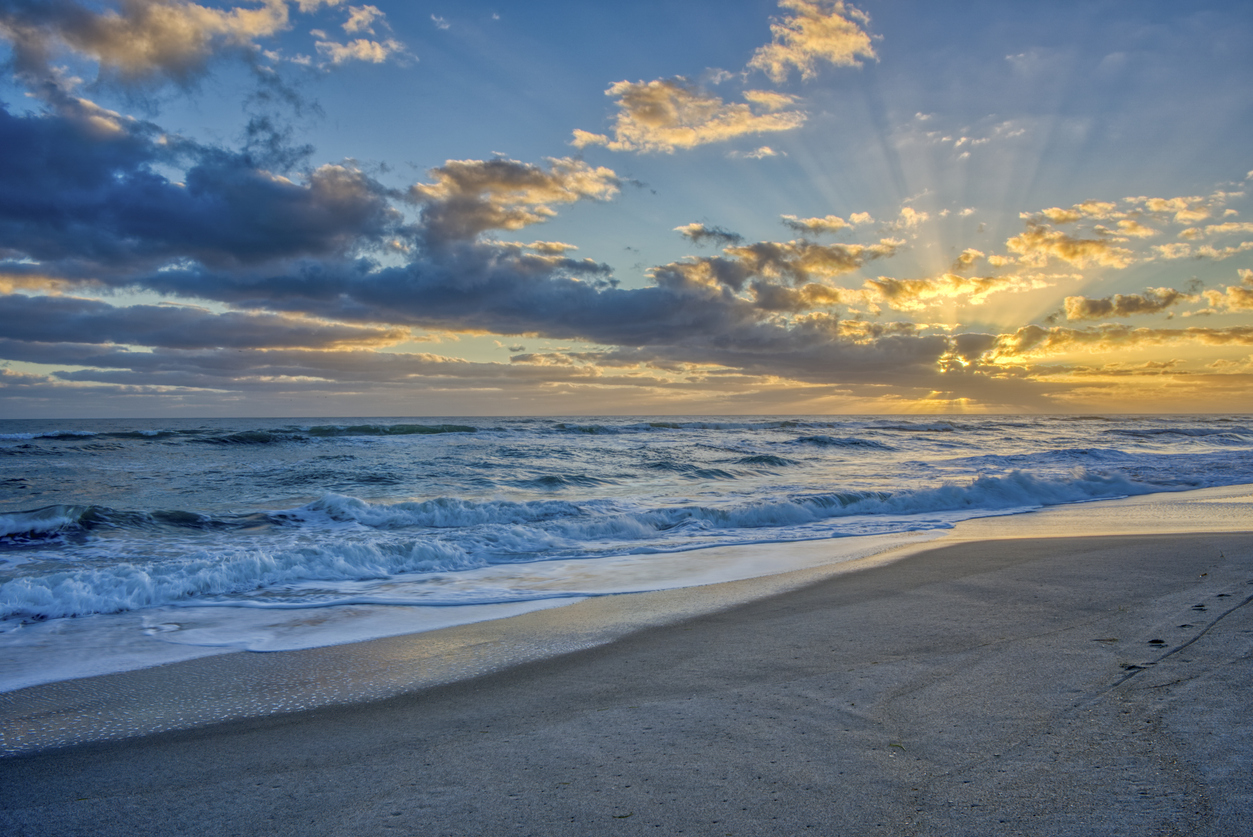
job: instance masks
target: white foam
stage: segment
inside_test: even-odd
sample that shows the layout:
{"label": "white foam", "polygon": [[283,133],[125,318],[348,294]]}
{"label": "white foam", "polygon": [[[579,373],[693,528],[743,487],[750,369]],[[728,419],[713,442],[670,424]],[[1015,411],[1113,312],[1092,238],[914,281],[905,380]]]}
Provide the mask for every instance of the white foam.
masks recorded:
{"label": "white foam", "polygon": [[[585,559],[487,567],[449,577],[449,584],[481,593],[483,589],[509,590],[521,600],[500,603],[443,606],[354,603],[317,608],[161,607],[130,613],[57,620],[23,626],[0,634],[0,691],[74,678],[147,667],[200,656],[237,651],[280,651],[325,646],[438,629],[574,603],[590,596],[680,588],[757,577],[854,560],[936,536],[935,532],[716,548],[675,554],[632,555],[609,559]],[[386,591],[398,603],[406,601],[405,581],[398,580]]]}

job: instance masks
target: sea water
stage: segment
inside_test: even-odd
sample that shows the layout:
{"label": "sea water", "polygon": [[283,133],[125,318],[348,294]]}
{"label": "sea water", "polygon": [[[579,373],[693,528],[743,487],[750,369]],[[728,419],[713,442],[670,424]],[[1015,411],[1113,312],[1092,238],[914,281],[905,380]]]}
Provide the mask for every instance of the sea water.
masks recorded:
{"label": "sea water", "polygon": [[[0,421],[0,690],[235,650],[277,650],[331,644],[504,616],[596,596],[763,576],[819,561],[859,557],[944,530],[960,520],[1147,493],[1253,483],[1253,417],[809,417],[486,419],[472,418]],[[832,549],[727,548],[824,540]]]}

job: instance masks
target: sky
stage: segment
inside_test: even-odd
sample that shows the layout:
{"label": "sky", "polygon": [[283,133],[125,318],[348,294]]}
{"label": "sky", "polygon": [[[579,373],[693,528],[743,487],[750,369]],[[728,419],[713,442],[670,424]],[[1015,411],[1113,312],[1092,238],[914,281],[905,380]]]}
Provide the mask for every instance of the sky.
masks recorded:
{"label": "sky", "polygon": [[0,417],[361,416],[1253,412],[1253,8],[1246,2],[1094,0],[1021,3],[918,0],[728,0],[676,3],[287,0],[0,0]]}

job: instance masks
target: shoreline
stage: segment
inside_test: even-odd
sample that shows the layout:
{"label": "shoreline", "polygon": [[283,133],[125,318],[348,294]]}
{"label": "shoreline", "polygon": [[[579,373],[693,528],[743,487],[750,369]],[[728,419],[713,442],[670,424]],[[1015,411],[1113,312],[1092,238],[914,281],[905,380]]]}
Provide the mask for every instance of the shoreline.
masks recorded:
{"label": "shoreline", "polygon": [[1240,834],[1253,793],[1247,770],[1253,748],[1253,532],[1168,535],[1046,537],[952,542],[698,616],[631,631],[616,641],[522,663],[393,697],[0,759],[0,824],[7,833],[69,834],[194,833],[544,833],[799,833]]}
{"label": "shoreline", "polygon": [[[1111,537],[1133,534],[1229,533],[1240,521],[1253,530],[1253,484],[1049,507],[1032,513],[971,519],[940,535],[859,558],[770,575],[689,587],[597,597],[526,613],[421,632],[305,649],[256,653],[228,652],[139,669],[47,683],[0,693],[0,757],[101,741],[115,741],[239,720],[374,702],[608,644],[636,632],[674,624],[963,543],[1081,535]],[[853,538],[722,549],[822,552]]]}

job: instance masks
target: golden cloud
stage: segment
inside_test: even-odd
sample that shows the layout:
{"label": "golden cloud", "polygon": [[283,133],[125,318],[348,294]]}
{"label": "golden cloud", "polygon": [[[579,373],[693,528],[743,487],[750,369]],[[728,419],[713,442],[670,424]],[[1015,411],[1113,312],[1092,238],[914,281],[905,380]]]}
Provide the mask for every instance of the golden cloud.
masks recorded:
{"label": "golden cloud", "polygon": [[808,281],[811,276],[830,277],[855,271],[869,261],[894,255],[904,241],[886,238],[873,245],[840,244],[822,245],[802,240],[783,243],[765,242],[729,247],[723,251],[739,261],[750,274],[771,278],[785,278],[798,285]]}
{"label": "golden cloud", "polygon": [[955,259],[951,267],[952,272],[960,271],[971,266],[979,259],[984,257],[985,253],[976,249],[971,248],[967,248]]}
{"label": "golden cloud", "polygon": [[1154,246],[1153,250],[1163,258],[1172,260],[1190,256],[1192,252],[1190,245],[1183,243],[1170,243],[1172,244],[1158,245]]}
{"label": "golden cloud", "polygon": [[[1107,219],[1114,215],[1117,207],[1114,203],[1092,200],[1088,200],[1067,209],[1055,207],[1042,210],[1037,214],[1056,224],[1072,223],[1085,218]],[[1028,219],[1033,216],[1029,213],[1022,213],[1021,217]]]}
{"label": "golden cloud", "polygon": [[797,97],[772,91],[758,90],[748,90],[743,93],[744,99],[759,106],[764,110],[772,112],[779,111],[791,106],[797,101]]}
{"label": "golden cloud", "polygon": [[919,311],[949,301],[961,300],[968,304],[978,305],[983,303],[990,294],[1001,292],[1015,292],[1047,287],[1047,283],[1037,279],[1030,279],[1013,275],[1000,277],[965,277],[952,273],[946,273],[936,278],[903,280],[880,276],[876,279],[867,280],[864,284],[868,297],[899,311]]}
{"label": "golden cloud", "polygon": [[1247,269],[1241,269],[1237,272],[1241,279],[1241,284],[1237,286],[1227,286],[1225,291],[1204,291],[1203,295],[1212,307],[1236,311],[1253,310],[1253,270]]}
{"label": "golden cloud", "polygon": [[1141,238],[1145,238],[1154,236],[1158,234],[1157,230],[1144,226],[1134,219],[1123,219],[1118,221],[1118,232],[1122,235]]}
{"label": "golden cloud", "polygon": [[912,207],[906,206],[901,209],[895,226],[899,229],[910,229],[915,228],[929,219],[929,213],[916,211]]}
{"label": "golden cloud", "polygon": [[429,172],[435,182],[411,186],[409,199],[424,205],[424,217],[429,228],[441,237],[468,238],[488,229],[516,230],[549,219],[556,214],[552,204],[570,203],[583,199],[608,200],[618,193],[619,180],[613,171],[605,167],[594,167],[583,161],[570,158],[548,158],[549,169],[504,158],[489,160],[452,160]]}
{"label": "golden cloud", "polygon": [[770,26],[774,42],[758,49],[748,64],[748,68],[760,70],[776,82],[783,82],[794,67],[805,79],[814,78],[820,63],[825,62],[838,66],[860,66],[863,59],[876,59],[870,35],[861,27],[869,22],[868,16],[855,7],[838,0],[779,0],[779,7],[791,12]]}
{"label": "golden cloud", "polygon": [[1235,233],[1253,233],[1253,222],[1226,222],[1221,224],[1209,225],[1205,226],[1205,232],[1210,235],[1217,235]]}
{"label": "golden cloud", "polygon": [[992,347],[984,351],[978,359],[984,362],[1008,361],[1023,358],[1064,354],[1078,351],[1101,352],[1144,346],[1196,343],[1207,345],[1253,345],[1253,326],[1240,326],[1225,328],[1201,328],[1171,329],[1133,328],[1124,325],[1104,324],[1084,329],[1031,325],[1018,329],[1015,333],[998,335]]}
{"label": "golden cloud", "polygon": [[1121,268],[1130,264],[1132,253],[1102,239],[1085,239],[1071,236],[1037,221],[1028,220],[1026,232],[1007,240],[1007,245],[1011,251],[1020,254],[1024,263],[1042,267],[1051,255],[1078,267],[1083,267],[1090,263],[1111,267]]}
{"label": "golden cloud", "polygon": [[839,289],[816,283],[809,283],[795,289],[770,282],[761,281],[753,283],[752,288],[757,307],[770,311],[802,312],[837,305],[844,301],[844,293]]}
{"label": "golden cloud", "polygon": [[1200,196],[1165,198],[1148,198],[1144,197],[1128,199],[1130,201],[1143,203],[1148,210],[1152,212],[1173,215],[1175,221],[1179,223],[1194,223],[1211,216],[1211,209],[1206,205],[1207,199]]}
{"label": "golden cloud", "polygon": [[1225,260],[1225,259],[1253,249],[1253,241],[1247,241],[1234,246],[1218,247],[1207,245],[1199,247],[1195,250],[1195,254],[1199,257],[1204,257],[1211,258],[1215,260]]}
{"label": "golden cloud", "polygon": [[163,73],[184,80],[201,67],[214,52],[224,47],[248,47],[257,39],[270,36],[289,27],[287,0],[263,0],[257,8],[235,7],[220,10],[181,0],[126,0],[120,13],[112,10],[97,12],[67,5],[63,14],[56,9],[36,20],[17,12],[0,12],[0,35],[30,54],[47,55],[55,42],[98,62],[101,69],[128,80],[139,80]]}
{"label": "golden cloud", "polygon": [[580,148],[590,145],[602,145],[616,151],[658,152],[673,153],[676,148],[689,148],[748,135],[791,130],[803,124],[807,117],[802,111],[783,111],[785,96],[750,90],[746,97],[768,113],[755,113],[749,104],[729,103],[676,77],[671,79],[635,83],[624,81],[613,84],[605,95],[616,96],[619,109],[615,122],[612,137],[575,129],[572,144]]}
{"label": "golden cloud", "polygon": [[580,249],[575,245],[560,242],[546,241],[535,241],[524,246],[542,255],[554,255],[559,256],[569,251]]}

